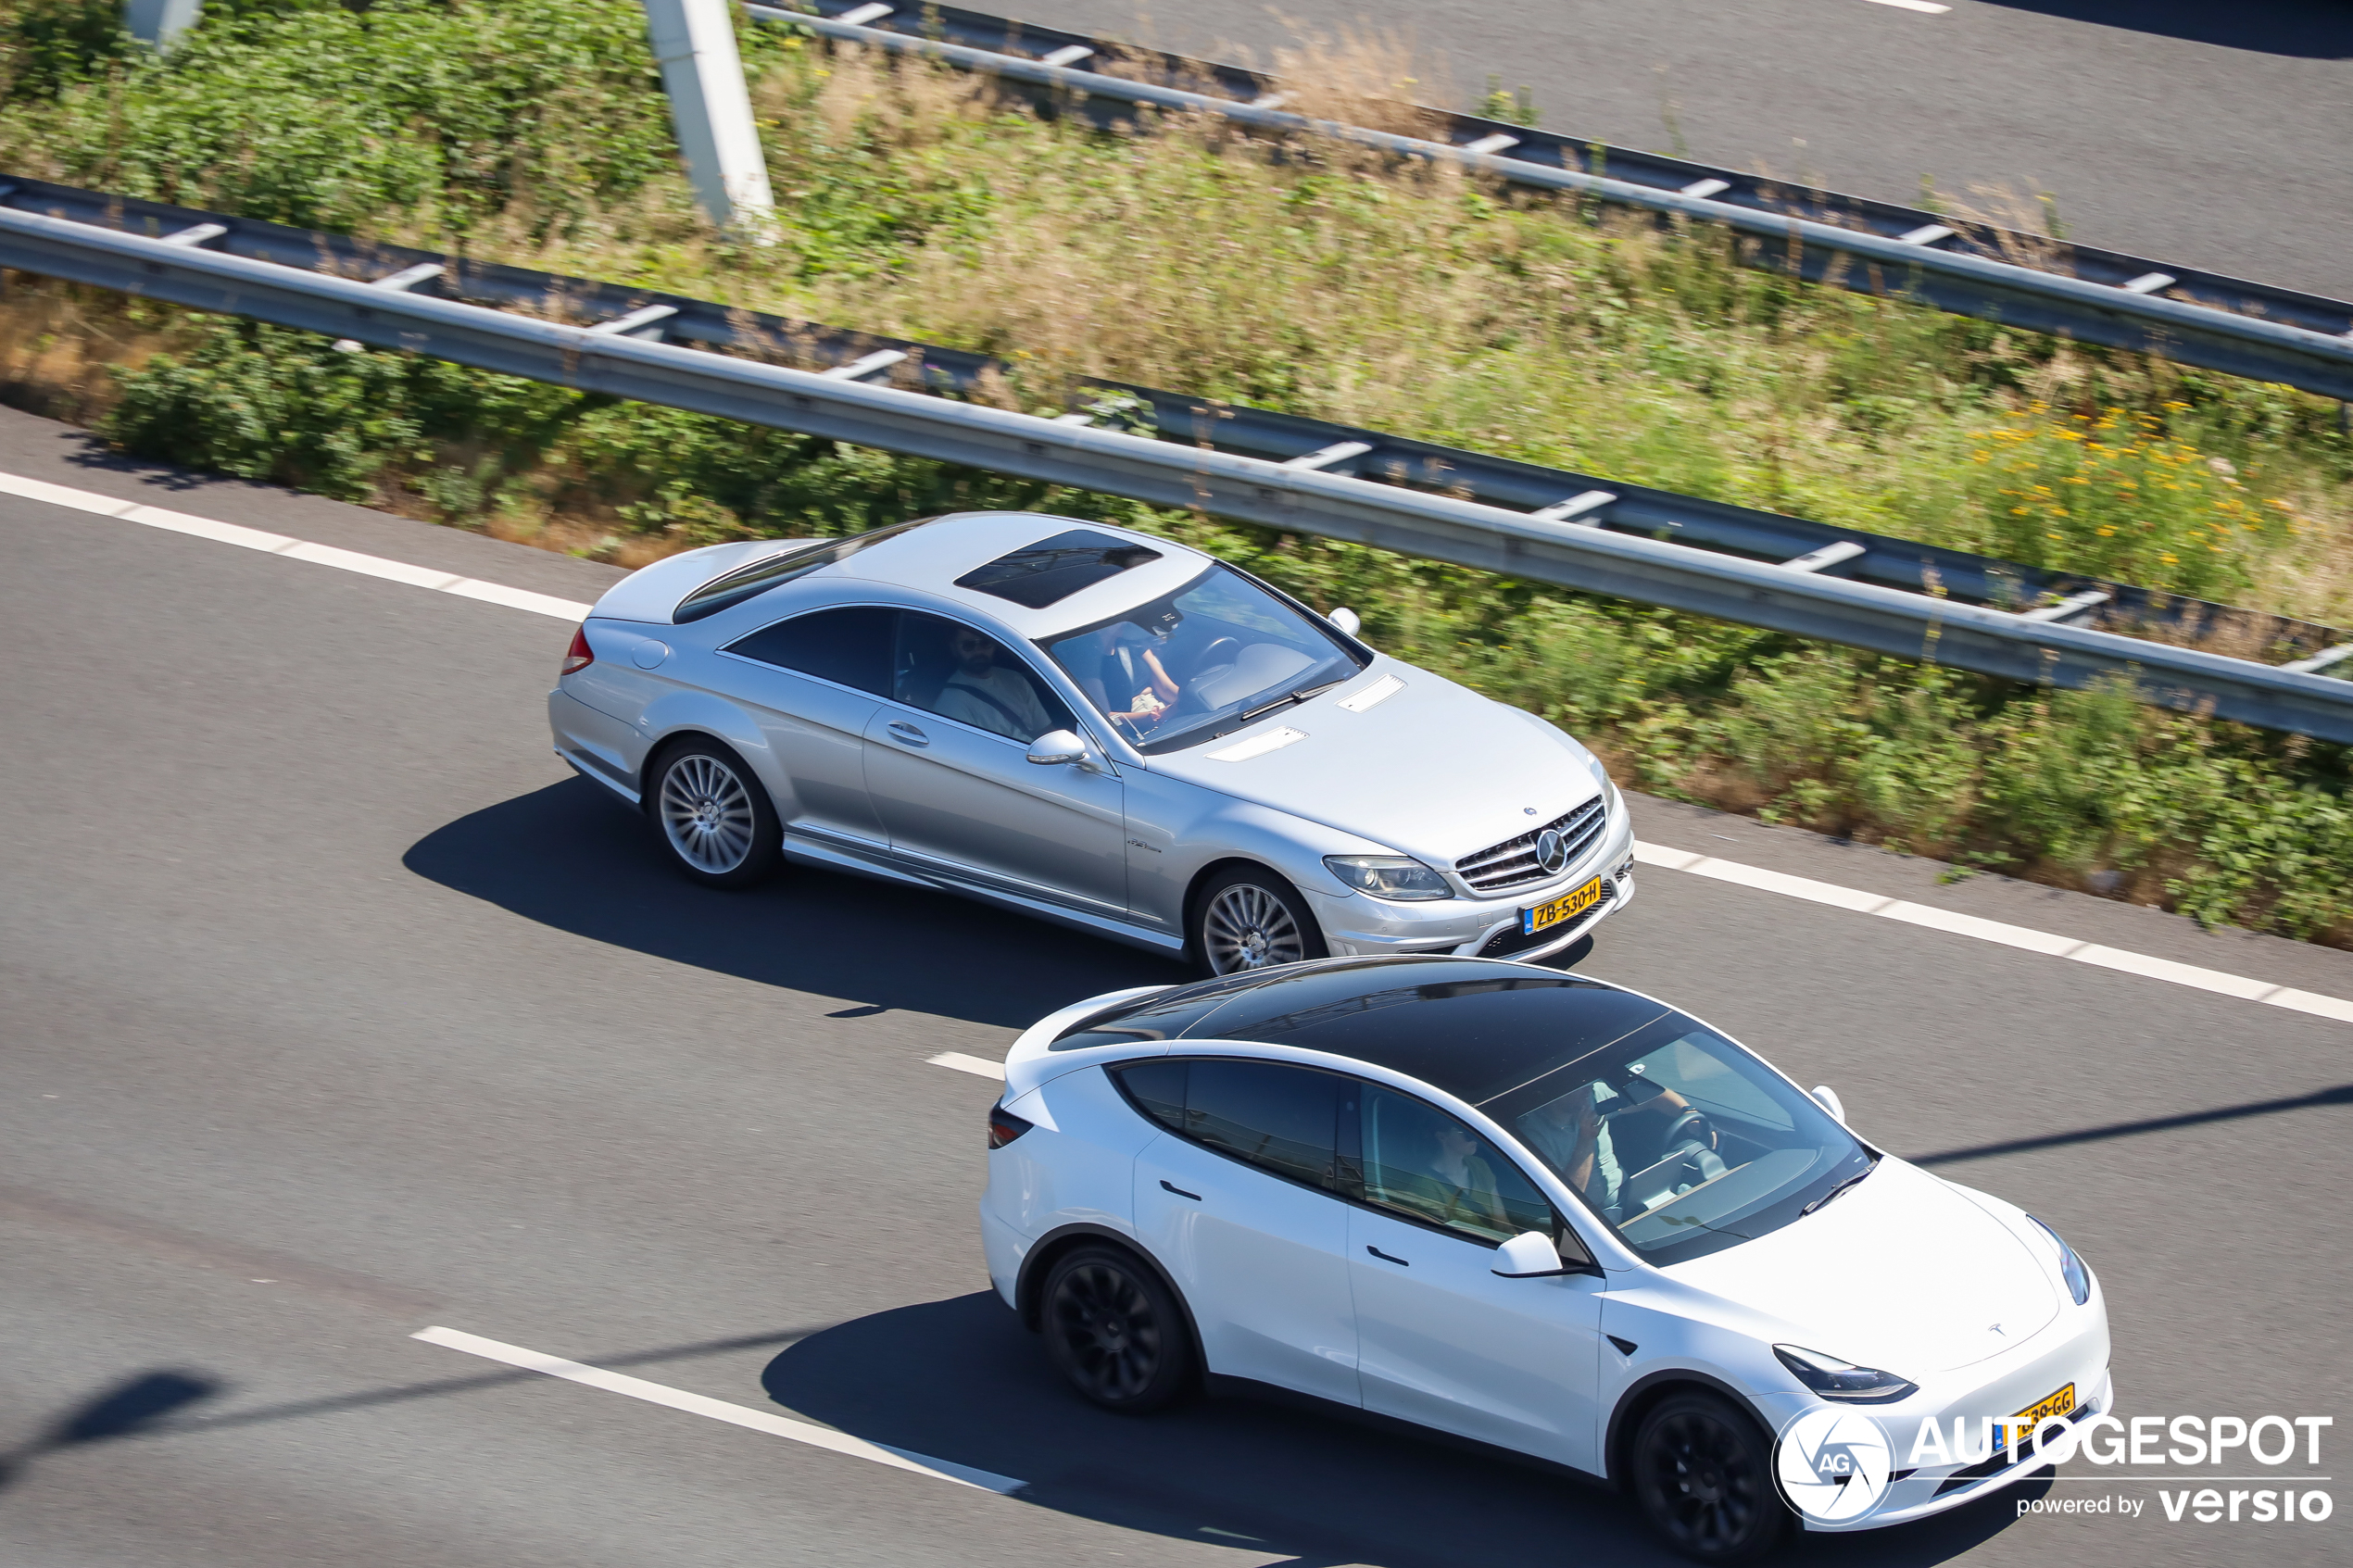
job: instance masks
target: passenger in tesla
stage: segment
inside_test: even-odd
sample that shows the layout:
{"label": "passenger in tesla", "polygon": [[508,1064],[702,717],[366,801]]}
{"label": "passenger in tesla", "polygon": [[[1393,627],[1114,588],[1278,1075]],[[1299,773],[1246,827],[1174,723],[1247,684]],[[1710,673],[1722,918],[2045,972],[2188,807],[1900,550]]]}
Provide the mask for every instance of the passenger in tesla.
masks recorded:
{"label": "passenger in tesla", "polygon": [[941,715],[1026,743],[1053,727],[1028,676],[998,662],[999,645],[982,633],[962,627],[954,633],[952,648],[958,666],[942,687],[936,709]]}

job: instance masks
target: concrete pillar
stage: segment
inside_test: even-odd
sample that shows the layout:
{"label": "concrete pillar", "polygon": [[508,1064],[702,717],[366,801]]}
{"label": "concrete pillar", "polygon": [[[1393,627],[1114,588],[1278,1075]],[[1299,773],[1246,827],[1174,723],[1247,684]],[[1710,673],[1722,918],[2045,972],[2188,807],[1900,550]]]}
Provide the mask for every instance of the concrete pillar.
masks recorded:
{"label": "concrete pillar", "polygon": [[200,13],[201,0],[125,0],[125,26],[138,38],[159,50],[168,50],[180,34],[195,24]]}
{"label": "concrete pillar", "polygon": [[[718,224],[758,235],[768,231],[774,201],[756,131],[727,0],[645,0],[650,37],[671,106],[676,138],[701,206]],[[159,0],[163,5],[195,0]]]}

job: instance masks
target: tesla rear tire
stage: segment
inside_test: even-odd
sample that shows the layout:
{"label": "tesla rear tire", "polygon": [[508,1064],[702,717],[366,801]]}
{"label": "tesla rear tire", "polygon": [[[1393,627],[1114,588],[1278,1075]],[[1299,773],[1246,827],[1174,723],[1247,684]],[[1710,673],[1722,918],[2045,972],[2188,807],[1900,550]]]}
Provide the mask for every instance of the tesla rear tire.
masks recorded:
{"label": "tesla rear tire", "polygon": [[1101,1407],[1122,1413],[1141,1414],[1163,1409],[1181,1395],[1189,1383],[1192,1358],[1188,1329],[1172,1295],[1149,1267],[1120,1248],[1087,1245],[1055,1261],[1043,1290],[1041,1323],[1051,1360],[1079,1394]]}
{"label": "tesla rear tire", "polygon": [[1678,1553],[1707,1565],[1747,1562],[1770,1549],[1782,1537],[1791,1516],[1772,1477],[1771,1446],[1758,1424],[1718,1395],[1695,1391],[1670,1395],[1644,1415],[1631,1446],[1629,1474],[1634,1499],[1652,1525]]}
{"label": "tesla rear tire", "polygon": [[734,751],[714,742],[691,741],[663,756],[646,796],[648,815],[672,862],[691,880],[707,886],[730,889],[750,886],[773,873],[778,861],[781,833],[775,811],[763,785]]}
{"label": "tesla rear tire", "polygon": [[1327,957],[1327,951],[1321,931],[1302,896],[1284,879],[1265,869],[1241,865],[1221,873],[1203,887],[1196,899],[1190,935],[1194,959],[1207,975],[1217,976]]}

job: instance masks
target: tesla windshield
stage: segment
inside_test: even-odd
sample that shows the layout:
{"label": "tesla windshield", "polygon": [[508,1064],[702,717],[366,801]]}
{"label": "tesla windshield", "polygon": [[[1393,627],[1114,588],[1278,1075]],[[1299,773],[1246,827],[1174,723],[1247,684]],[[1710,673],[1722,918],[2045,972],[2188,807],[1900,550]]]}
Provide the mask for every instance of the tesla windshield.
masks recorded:
{"label": "tesla windshield", "polygon": [[1046,651],[1123,736],[1148,755],[1175,750],[1216,738],[1275,709],[1353,676],[1363,665],[1359,656],[1292,604],[1244,575],[1217,564],[1172,594],[1042,644]]}
{"label": "tesla windshield", "polygon": [[1815,1102],[1738,1047],[1684,1016],[1671,1012],[1613,1044],[1579,1057],[1481,1104],[1650,1261],[1660,1265],[1704,1255],[1785,1226],[1871,1170],[1877,1159]]}

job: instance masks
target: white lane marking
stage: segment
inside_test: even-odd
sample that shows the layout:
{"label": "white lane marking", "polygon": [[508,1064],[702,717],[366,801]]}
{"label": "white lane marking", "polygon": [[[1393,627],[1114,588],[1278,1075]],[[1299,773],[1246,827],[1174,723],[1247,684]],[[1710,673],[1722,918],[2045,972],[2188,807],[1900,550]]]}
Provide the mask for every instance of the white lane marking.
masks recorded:
{"label": "white lane marking", "polygon": [[1925,14],[1937,15],[1948,13],[1952,7],[1948,5],[1937,3],[1933,0],[1872,0],[1873,3]]}
{"label": "white lane marking", "polygon": [[993,1079],[1001,1082],[1006,1077],[1003,1062],[992,1061],[960,1052],[948,1051],[926,1058],[928,1063]]}
{"label": "white lane marking", "polygon": [[[1949,911],[1659,845],[1637,842],[1635,855],[1643,863],[1979,939],[1985,940],[2351,1023],[2352,1001]],[[585,620],[590,605],[139,503],[0,471],[0,493],[564,620]],[[1213,756],[1235,761],[1306,737],[1301,732],[1283,729]],[[1001,1065],[950,1051],[927,1060],[936,1064],[1001,1080]],[[1876,0],[1917,9],[1945,9],[1917,0]]]}
{"label": "white lane marking", "polygon": [[0,493],[398,583],[569,621],[585,620],[590,605],[353,551],[17,475],[0,473]]}
{"label": "white lane marking", "polygon": [[917,1474],[1000,1494],[1010,1494],[1028,1485],[1024,1481],[871,1442],[826,1428],[524,1348],[447,1327],[432,1325],[410,1336],[415,1339],[791,1440],[799,1443]]}
{"label": "white lane marking", "polygon": [[2252,978],[2102,946],[2080,939],[1914,903],[1639,840],[1633,848],[1640,862],[1944,932],[2352,1023],[2353,1003]]}

